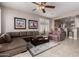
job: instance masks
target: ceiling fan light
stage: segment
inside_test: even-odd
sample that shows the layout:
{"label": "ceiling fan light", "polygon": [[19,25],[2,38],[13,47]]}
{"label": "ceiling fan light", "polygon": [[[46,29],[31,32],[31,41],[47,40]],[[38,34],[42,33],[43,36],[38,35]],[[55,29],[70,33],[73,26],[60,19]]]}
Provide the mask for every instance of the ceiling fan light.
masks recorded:
{"label": "ceiling fan light", "polygon": [[45,6],[39,6],[39,9],[45,9]]}

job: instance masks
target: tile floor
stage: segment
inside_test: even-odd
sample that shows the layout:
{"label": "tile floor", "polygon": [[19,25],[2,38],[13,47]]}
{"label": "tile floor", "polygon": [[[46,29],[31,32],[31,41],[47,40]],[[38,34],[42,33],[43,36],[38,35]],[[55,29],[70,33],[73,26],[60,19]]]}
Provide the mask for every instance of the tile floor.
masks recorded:
{"label": "tile floor", "polygon": [[[46,51],[36,56],[37,57],[79,57],[79,40],[70,39],[66,39],[63,41],[61,41],[61,44],[57,46]],[[29,51],[25,52],[14,56],[15,57],[32,57],[29,52]]]}

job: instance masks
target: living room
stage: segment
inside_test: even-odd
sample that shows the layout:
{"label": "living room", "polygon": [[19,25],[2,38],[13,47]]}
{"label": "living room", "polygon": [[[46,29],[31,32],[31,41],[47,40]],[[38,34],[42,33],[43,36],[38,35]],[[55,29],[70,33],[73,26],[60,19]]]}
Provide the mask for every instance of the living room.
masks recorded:
{"label": "living room", "polygon": [[[78,41],[79,27],[78,25],[79,21],[79,17],[78,10],[79,2],[37,2],[39,3],[35,2],[0,2],[0,57],[45,57],[55,57],[59,56],[66,57],[79,56],[78,45],[79,44]],[[44,6],[44,10],[43,8]],[[52,7],[49,7],[50,6]],[[66,9],[68,10],[65,10]],[[64,48],[61,48],[62,47]]]}

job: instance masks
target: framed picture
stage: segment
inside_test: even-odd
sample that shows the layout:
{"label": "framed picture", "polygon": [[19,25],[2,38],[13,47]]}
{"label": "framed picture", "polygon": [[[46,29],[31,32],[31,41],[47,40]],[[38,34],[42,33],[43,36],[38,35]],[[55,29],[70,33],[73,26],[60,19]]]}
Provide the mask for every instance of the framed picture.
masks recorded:
{"label": "framed picture", "polygon": [[38,21],[34,20],[30,20],[29,19],[28,24],[29,29],[38,29]]}
{"label": "framed picture", "polygon": [[26,29],[26,19],[22,18],[20,18],[14,17],[14,28],[17,29]]}

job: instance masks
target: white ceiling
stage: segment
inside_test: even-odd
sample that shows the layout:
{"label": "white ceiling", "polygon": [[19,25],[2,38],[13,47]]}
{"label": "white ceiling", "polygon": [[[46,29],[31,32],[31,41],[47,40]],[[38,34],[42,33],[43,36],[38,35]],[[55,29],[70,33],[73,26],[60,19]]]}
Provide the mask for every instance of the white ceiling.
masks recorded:
{"label": "white ceiling", "polygon": [[[49,5],[53,5],[57,7],[54,9],[47,9],[46,7],[46,13],[42,13],[42,12],[38,7],[38,6],[30,2],[3,2],[1,3],[3,7],[4,6],[10,8],[16,9],[22,11],[36,14],[40,15],[51,18],[61,16],[66,13],[68,13],[72,11],[78,11],[79,9],[79,2],[48,2],[45,4]],[[34,9],[37,8],[37,10],[33,11],[33,9]]]}

